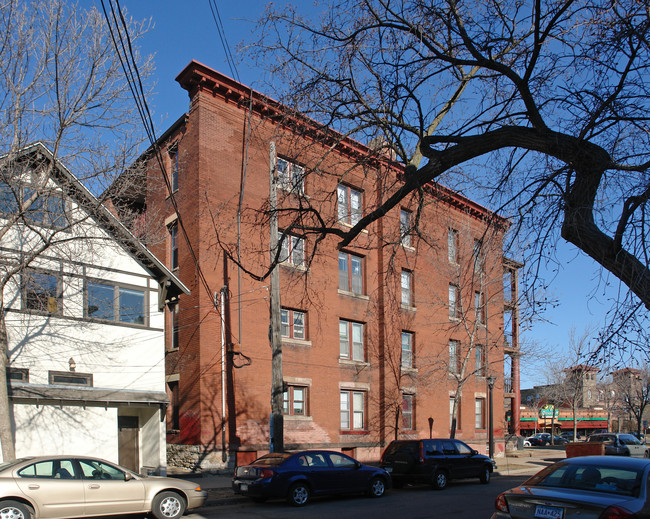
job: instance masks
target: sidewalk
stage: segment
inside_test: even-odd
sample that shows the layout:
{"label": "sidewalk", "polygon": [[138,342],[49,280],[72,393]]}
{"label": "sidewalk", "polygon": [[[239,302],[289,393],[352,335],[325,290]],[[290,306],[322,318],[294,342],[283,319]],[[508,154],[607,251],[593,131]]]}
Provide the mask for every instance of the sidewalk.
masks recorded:
{"label": "sidewalk", "polygon": [[[534,474],[546,466],[565,458],[564,447],[533,447],[508,453],[505,457],[496,458],[497,466],[495,476],[509,476],[520,475],[524,477]],[[233,504],[240,502],[247,502],[248,498],[235,494],[231,487],[232,473],[213,473],[209,472],[197,473],[184,472],[170,468],[167,474],[171,477],[176,477],[197,483],[202,489],[207,491],[208,495],[205,507]]]}

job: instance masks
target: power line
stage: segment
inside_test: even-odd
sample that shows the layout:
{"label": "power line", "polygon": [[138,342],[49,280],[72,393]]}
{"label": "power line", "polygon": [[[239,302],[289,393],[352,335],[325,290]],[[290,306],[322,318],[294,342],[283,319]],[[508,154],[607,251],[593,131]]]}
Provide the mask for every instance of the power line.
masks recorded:
{"label": "power line", "polygon": [[[144,91],[141,78],[133,52],[127,25],[122,12],[119,0],[116,0],[122,31],[111,0],[108,1],[116,31],[113,30],[113,25],[105,7],[104,0],[100,0],[112,40],[126,77],[127,82],[132,93],[152,148],[161,171],[162,176],[168,191],[170,200],[176,214],[177,222],[196,268],[200,280],[209,296],[213,293],[204,275],[184,225],[164,163],[158,140],[155,134],[155,129]],[[114,33],[117,32],[120,42],[119,47]]]}
{"label": "power line", "polygon": [[231,73],[236,80],[241,83],[230,49],[225,33],[225,32],[217,4],[215,0],[209,0],[209,3],[212,14],[226,58],[226,60],[230,69]]}

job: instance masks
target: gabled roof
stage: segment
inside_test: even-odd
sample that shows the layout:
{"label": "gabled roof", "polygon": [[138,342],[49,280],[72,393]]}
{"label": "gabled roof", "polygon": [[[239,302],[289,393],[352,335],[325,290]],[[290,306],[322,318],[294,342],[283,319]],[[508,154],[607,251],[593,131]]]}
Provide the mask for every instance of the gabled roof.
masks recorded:
{"label": "gabled roof", "polygon": [[[189,295],[190,291],[150,250],[127,229],[112,212],[95,197],[85,185],[62,164],[44,144],[39,141],[20,150],[17,155],[18,158],[46,159],[54,164],[51,177],[65,191],[66,195],[72,198],[84,209],[91,210],[91,214],[95,222],[112,237],[160,284],[159,299],[159,308],[162,308],[165,304],[175,302],[181,294]],[[0,157],[0,161],[7,159],[5,155]]]}

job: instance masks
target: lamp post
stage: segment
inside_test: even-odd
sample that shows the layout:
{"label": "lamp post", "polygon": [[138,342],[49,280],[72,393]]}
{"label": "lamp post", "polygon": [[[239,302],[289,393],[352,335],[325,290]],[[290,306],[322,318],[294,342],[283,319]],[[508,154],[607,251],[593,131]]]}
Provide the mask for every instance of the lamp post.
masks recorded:
{"label": "lamp post", "polygon": [[496,379],[494,376],[488,376],[486,380],[488,385],[489,392],[488,396],[489,402],[488,401],[489,411],[489,453],[488,451],[489,457],[493,459],[494,453],[494,439],[493,416],[493,389]]}

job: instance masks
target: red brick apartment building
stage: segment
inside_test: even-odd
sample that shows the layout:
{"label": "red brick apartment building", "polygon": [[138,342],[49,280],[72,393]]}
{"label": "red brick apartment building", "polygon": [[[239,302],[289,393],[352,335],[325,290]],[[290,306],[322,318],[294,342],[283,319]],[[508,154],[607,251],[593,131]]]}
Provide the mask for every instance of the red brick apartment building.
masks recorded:
{"label": "red brick apartment building", "polygon": [[[517,426],[518,409],[517,310],[517,263],[504,260],[502,246],[507,222],[479,205],[439,185],[426,186],[420,206],[417,197],[407,199],[361,233],[350,245],[339,249],[336,235],[318,239],[316,234],[293,227],[289,208],[316,208],[333,228],[347,229],[398,185],[403,170],[384,154],[342,136],[302,116],[290,113],[286,107],[199,63],[193,61],[175,78],[190,95],[189,110],[159,140],[161,155],[148,151],[132,172],[146,192],[127,199],[144,217],[151,247],[192,291],[168,316],[166,370],[171,403],[167,417],[170,463],[217,468],[248,460],[269,451],[271,400],[271,350],[269,338],[269,277],[262,277],[270,259],[268,208],[271,142],[277,153],[279,228],[291,231],[282,246],[280,276],[285,449],[332,447],[366,460],[378,459],[383,447],[395,437],[449,437],[453,410],[457,409],[456,437],[485,452],[488,439],[488,375],[496,378],[493,391],[495,452],[503,451],[506,429]],[[301,224],[311,224],[307,210]]]}

